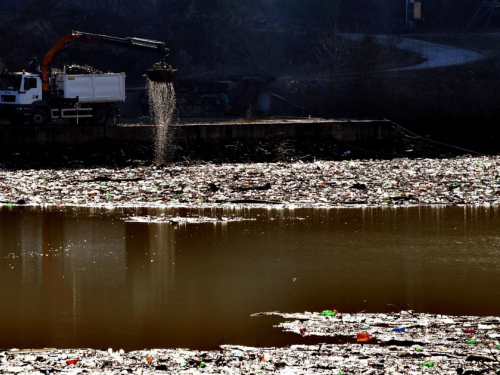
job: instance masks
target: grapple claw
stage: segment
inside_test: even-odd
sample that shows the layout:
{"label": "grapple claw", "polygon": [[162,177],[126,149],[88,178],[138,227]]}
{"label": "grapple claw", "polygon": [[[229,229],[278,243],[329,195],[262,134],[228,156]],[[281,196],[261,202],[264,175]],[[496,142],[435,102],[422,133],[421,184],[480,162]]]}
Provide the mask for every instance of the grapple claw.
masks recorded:
{"label": "grapple claw", "polygon": [[174,81],[176,77],[177,73],[177,69],[173,69],[169,64],[168,66],[162,62],[158,62],[151,68],[153,69],[148,69],[146,74],[149,80],[156,82],[161,82],[170,83]]}

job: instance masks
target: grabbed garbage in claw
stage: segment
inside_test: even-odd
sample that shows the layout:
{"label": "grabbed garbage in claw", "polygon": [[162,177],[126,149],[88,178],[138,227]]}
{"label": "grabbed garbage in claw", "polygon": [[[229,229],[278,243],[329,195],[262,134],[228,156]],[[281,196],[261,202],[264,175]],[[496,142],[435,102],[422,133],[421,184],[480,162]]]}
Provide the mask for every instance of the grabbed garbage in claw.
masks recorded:
{"label": "grabbed garbage in claw", "polygon": [[166,64],[164,60],[161,60],[153,65],[152,68],[147,70],[147,75],[148,79],[154,82],[162,82],[169,83],[173,82],[177,74],[177,70],[174,70],[171,65]]}

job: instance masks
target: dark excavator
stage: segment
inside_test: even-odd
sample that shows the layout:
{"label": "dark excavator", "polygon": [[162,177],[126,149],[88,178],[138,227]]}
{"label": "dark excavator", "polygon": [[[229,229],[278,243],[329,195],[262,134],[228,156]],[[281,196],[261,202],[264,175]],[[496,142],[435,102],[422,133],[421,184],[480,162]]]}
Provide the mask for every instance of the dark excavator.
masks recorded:
{"label": "dark excavator", "polygon": [[41,70],[43,82],[43,92],[50,92],[49,80],[50,70],[49,66],[57,54],[68,44],[73,41],[77,41],[92,44],[107,44],[121,46],[127,48],[131,48],[156,52],[158,53],[160,60],[153,65],[151,69],[147,69],[146,74],[151,81],[158,82],[173,82],[177,74],[177,70],[172,68],[172,66],[167,64],[165,60],[168,55],[169,49],[165,47],[165,43],[160,41],[131,37],[123,38],[77,31],[72,31],[72,33],[61,37],[45,55],[41,66]]}

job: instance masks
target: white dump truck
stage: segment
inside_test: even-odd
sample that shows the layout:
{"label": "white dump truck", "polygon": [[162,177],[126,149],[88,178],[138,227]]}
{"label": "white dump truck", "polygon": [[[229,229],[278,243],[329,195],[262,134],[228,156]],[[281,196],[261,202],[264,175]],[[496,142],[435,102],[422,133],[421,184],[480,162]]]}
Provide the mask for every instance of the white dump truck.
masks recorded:
{"label": "white dump truck", "polygon": [[156,82],[172,82],[178,72],[165,63],[164,59],[168,50],[163,42],[138,38],[124,38],[74,31],[62,37],[45,55],[39,71],[37,66],[30,65],[30,72],[25,71],[12,73],[7,70],[0,74],[0,118],[7,119],[14,125],[19,125],[28,122],[33,125],[40,126],[57,119],[66,119],[75,124],[84,124],[90,121],[97,125],[105,125],[109,117],[118,115],[117,103],[125,101],[125,73],[95,74],[70,74],[65,72],[52,74],[50,70],[50,64],[59,51],[70,42],[77,41],[93,44],[109,44],[138,49],[154,51],[160,54],[160,61],[146,72],[149,79]]}
{"label": "white dump truck", "polygon": [[48,98],[44,98],[42,90],[43,83],[40,74],[20,72],[12,73],[5,72],[0,75],[0,114],[2,118],[8,119],[15,125],[21,124],[28,121],[33,125],[43,125],[55,119],[66,119],[75,124],[84,124],[90,121],[97,125],[105,125],[109,117],[118,115],[117,103],[125,102],[125,74],[56,74],[49,78],[52,95]]}

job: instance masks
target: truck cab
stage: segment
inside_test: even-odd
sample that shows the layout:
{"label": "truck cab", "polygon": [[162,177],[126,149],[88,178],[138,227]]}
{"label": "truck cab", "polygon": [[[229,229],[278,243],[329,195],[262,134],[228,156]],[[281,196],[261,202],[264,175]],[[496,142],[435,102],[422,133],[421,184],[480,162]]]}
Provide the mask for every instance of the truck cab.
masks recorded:
{"label": "truck cab", "polygon": [[0,118],[7,119],[14,125],[23,125],[26,121],[35,126],[42,126],[55,120],[64,120],[72,124],[85,124],[89,123],[105,126],[109,116],[116,117],[119,113],[117,104],[125,101],[125,73],[87,74],[73,74],[59,73],[49,77],[50,92],[43,92],[43,82],[40,74],[21,72],[13,73],[5,72],[0,75]]}
{"label": "truck cab", "polygon": [[0,75],[0,117],[9,119],[14,123],[22,123],[25,119],[25,115],[29,114],[34,103],[42,100],[42,81],[39,73],[31,73],[19,72],[13,73],[5,72]]}
{"label": "truck cab", "polygon": [[22,105],[30,105],[35,101],[42,99],[42,82],[39,74],[26,73],[4,73],[0,75],[0,104],[7,104],[12,105],[11,103]]}

